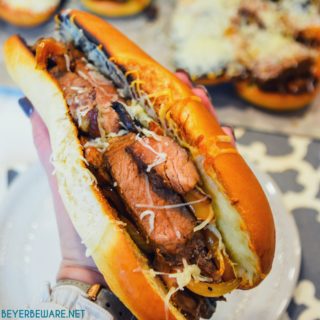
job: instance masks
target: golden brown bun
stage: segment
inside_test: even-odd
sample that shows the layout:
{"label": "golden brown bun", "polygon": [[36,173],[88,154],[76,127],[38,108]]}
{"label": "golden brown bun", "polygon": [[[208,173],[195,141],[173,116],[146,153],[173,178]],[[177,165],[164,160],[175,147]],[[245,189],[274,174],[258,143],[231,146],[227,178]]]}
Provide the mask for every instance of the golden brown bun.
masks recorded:
{"label": "golden brown bun", "polygon": [[[191,90],[173,74],[161,66],[118,31],[102,20],[87,13],[74,10],[64,13],[75,25],[85,30],[86,35],[101,48],[126,71],[135,71],[131,75],[143,81],[142,89],[149,94],[157,94],[154,105],[161,121],[167,120],[167,124],[175,133],[177,138],[187,146],[195,158],[202,161],[206,180],[211,187],[218,186],[217,196],[221,196],[236,213],[239,224],[232,234],[244,235],[251,259],[249,269],[254,271],[251,283],[245,273],[242,288],[249,288],[258,284],[271,269],[275,246],[275,233],[272,215],[269,205],[260,185],[246,163],[229,142],[220,142],[218,138],[225,135],[218,122],[193,94]],[[58,84],[47,72],[35,68],[35,59],[19,37],[15,36],[9,39],[5,45],[5,58],[9,72],[42,116],[49,130],[60,192],[68,212],[78,232],[91,253],[99,269],[103,274],[111,289],[139,319],[165,319],[164,301],[166,292],[159,280],[152,278],[148,272],[138,272],[142,270],[148,270],[148,264],[118,220],[117,215],[101,194],[94,184],[90,186],[90,174],[83,161],[82,148],[77,137],[77,130],[68,114],[68,108]],[[170,304],[169,319],[185,319],[182,315]],[[217,211],[223,220],[224,213],[220,211],[217,199]],[[228,249],[236,250],[241,243],[237,243]],[[225,242],[233,235],[223,235]],[[241,253],[233,252],[236,257]]]}
{"label": "golden brown bun", "polygon": [[50,19],[56,10],[59,4],[57,5],[54,4],[51,8],[43,12],[33,12],[31,7],[31,10],[27,10],[17,9],[10,6],[0,1],[0,18],[9,23],[16,26],[23,27],[34,27],[43,23]]}
{"label": "golden brown bun", "polygon": [[109,17],[120,17],[129,16],[137,14],[146,8],[151,2],[151,0],[129,0],[123,3],[114,1],[106,0],[81,0],[84,6],[91,11],[95,13]]}
{"label": "golden brown bun", "polygon": [[269,92],[265,92],[258,88],[257,86],[245,81],[240,82],[236,83],[236,89],[239,95],[244,99],[262,108],[274,111],[284,111],[297,110],[302,108],[311,103],[314,99],[318,91],[319,90],[314,90],[314,92],[295,95],[291,94],[273,93]]}

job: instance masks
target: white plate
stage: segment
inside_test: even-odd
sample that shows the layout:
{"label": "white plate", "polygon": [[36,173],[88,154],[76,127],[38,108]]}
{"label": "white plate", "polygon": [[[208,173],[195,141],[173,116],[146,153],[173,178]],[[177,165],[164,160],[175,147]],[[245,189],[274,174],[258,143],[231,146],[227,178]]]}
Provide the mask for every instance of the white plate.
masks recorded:
{"label": "white plate", "polygon": [[[18,178],[12,187],[0,212],[0,307],[22,307],[31,302],[38,296],[41,286],[46,281],[54,282],[55,275],[60,261],[59,244],[52,203],[46,179],[41,167],[37,165]],[[259,287],[249,291],[238,291],[226,296],[228,303],[220,302],[214,316],[214,320],[230,320],[234,319],[249,320],[255,319],[264,320],[274,320],[278,319],[289,303],[299,273],[301,257],[301,249],[297,229],[292,216],[288,214],[283,204],[280,191],[268,175],[254,169],[268,197],[273,210],[277,234],[277,245],[274,265],[271,273]]]}
{"label": "white plate", "polygon": [[272,270],[266,279],[257,287],[251,290],[245,291],[237,290],[226,296],[227,303],[222,302],[218,304],[217,310],[214,316],[214,320],[277,320],[286,309],[290,301],[299,275],[301,262],[301,246],[298,231],[294,220],[291,214],[287,212],[281,197],[281,192],[270,176],[262,172],[249,163],[251,168],[254,172],[261,184],[267,196],[272,209],[276,228],[276,250]]}

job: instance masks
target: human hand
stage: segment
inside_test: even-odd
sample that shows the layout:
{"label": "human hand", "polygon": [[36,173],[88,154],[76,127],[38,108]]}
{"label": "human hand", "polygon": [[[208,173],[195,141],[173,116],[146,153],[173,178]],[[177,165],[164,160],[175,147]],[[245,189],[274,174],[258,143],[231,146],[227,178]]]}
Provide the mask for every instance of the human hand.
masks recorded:
{"label": "human hand", "polygon": [[39,114],[33,108],[29,101],[25,98],[19,100],[19,103],[21,107],[30,119],[32,127],[34,143],[38,153],[39,158],[44,168],[47,175],[52,194],[59,234],[62,259],[57,276],[57,280],[66,279],[78,280],[90,284],[98,283],[104,285],[105,285],[104,279],[91,258],[86,257],[85,253],[86,249],[81,240],[74,227],[65,208],[59,193],[56,178],[53,174],[54,169],[50,159],[52,153],[48,131]]}

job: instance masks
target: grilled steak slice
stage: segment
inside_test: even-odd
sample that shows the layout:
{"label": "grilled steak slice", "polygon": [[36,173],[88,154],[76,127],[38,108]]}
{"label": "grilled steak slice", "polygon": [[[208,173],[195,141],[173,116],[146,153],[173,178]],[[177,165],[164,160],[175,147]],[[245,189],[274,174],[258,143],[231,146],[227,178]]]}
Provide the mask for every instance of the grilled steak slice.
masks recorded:
{"label": "grilled steak slice", "polygon": [[143,141],[136,141],[130,148],[130,150],[135,157],[145,164],[147,171],[153,171],[162,178],[165,185],[170,188],[181,194],[183,194],[193,189],[200,179],[194,164],[190,158],[186,150],[180,146],[169,137],[164,136],[160,136],[157,139],[144,137],[140,139]]}
{"label": "grilled steak slice", "polygon": [[[186,241],[192,237],[193,231],[196,221],[192,214],[186,207],[174,208],[163,207],[170,205],[181,203],[180,197],[176,194],[168,193],[166,198],[160,197],[151,187],[146,174],[140,170],[137,164],[132,157],[125,149],[135,143],[135,134],[129,134],[122,137],[117,137],[110,140],[110,145],[105,155],[109,165],[111,175],[117,184],[117,189],[139,227],[155,246],[164,252],[169,254],[181,251]],[[142,204],[147,206],[152,205],[162,208],[143,208],[138,205]],[[152,222],[154,215],[154,224]]]}
{"label": "grilled steak slice", "polygon": [[76,63],[75,72],[65,72],[59,77],[57,79],[64,93],[67,102],[69,106],[71,115],[78,125],[81,130],[88,133],[93,137],[98,137],[102,134],[112,132],[117,133],[120,129],[119,116],[115,110],[111,107],[111,103],[119,98],[115,88],[112,83],[97,72],[92,70],[81,61]]}

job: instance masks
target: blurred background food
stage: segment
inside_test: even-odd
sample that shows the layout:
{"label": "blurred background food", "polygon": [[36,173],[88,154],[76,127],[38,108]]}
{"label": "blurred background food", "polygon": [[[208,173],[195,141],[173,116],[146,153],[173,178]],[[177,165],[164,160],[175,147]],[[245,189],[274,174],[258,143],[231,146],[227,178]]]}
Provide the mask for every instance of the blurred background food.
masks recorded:
{"label": "blurred background food", "polygon": [[[200,83],[213,84],[207,87],[212,96],[221,121],[225,123],[272,132],[294,133],[314,137],[320,137],[320,127],[317,120],[320,116],[320,98],[316,95],[319,75],[317,59],[319,46],[318,36],[320,23],[319,10],[319,1],[297,0],[281,0],[277,1],[257,0],[163,0],[159,1],[135,0],[98,0],[92,1],[70,0],[61,2],[59,7],[85,9],[88,2],[97,2],[117,7],[128,8],[129,4],[138,10],[133,16],[127,17],[128,10],[122,11],[125,17],[111,18],[110,22],[126,34],[157,60],[172,70],[182,68],[190,72],[191,76]],[[48,22],[32,28],[14,27],[0,19],[0,46],[10,34],[19,33],[31,43],[40,36],[51,34],[53,29],[52,13]],[[0,56],[0,86],[10,87],[14,86],[5,71],[1,54]],[[28,4],[30,8],[35,0],[0,0],[0,6],[7,2],[19,6]],[[279,114],[255,108],[256,103],[275,110],[300,109]],[[42,5],[51,3],[57,5],[57,0],[44,0]],[[240,99],[238,93],[246,99]],[[101,11],[101,16],[108,13]]]}
{"label": "blurred background food", "polygon": [[40,0],[42,1],[34,0],[0,0],[0,18],[9,23],[17,26],[24,27],[33,27],[41,24],[48,20],[53,14],[60,4],[60,0]]}
{"label": "blurred background food", "polygon": [[[319,55],[320,23],[319,15],[320,5],[319,1],[281,0],[277,2],[262,0],[197,0],[191,1],[179,0],[173,16],[172,31],[172,39],[174,46],[174,59],[175,65],[189,71],[192,77],[197,82],[207,84],[231,81],[236,83],[236,89],[243,98],[261,107],[278,111],[300,109],[311,103],[317,92],[320,73]],[[295,25],[295,16],[299,17]]]}

